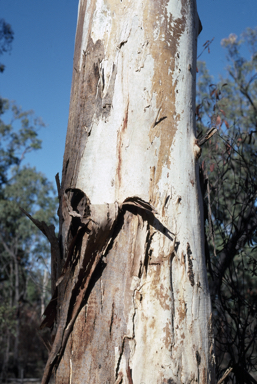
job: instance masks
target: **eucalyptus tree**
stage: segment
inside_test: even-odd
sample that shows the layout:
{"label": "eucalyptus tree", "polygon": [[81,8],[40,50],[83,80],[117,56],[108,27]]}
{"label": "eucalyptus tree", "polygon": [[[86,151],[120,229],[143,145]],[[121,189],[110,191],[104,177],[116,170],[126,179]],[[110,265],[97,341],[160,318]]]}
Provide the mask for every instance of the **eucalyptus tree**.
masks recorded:
{"label": "eucalyptus tree", "polygon": [[195,96],[196,46],[200,25],[195,1],[187,0],[137,1],[79,1],[69,120],[64,158],[60,199],[60,254],[55,255],[56,291],[45,312],[46,317],[41,327],[56,325],[53,332],[54,340],[42,382],[47,383],[55,369],[55,383],[180,383],[213,382],[214,360],[210,298],[204,256],[203,217],[197,162],[201,151],[195,136]]}

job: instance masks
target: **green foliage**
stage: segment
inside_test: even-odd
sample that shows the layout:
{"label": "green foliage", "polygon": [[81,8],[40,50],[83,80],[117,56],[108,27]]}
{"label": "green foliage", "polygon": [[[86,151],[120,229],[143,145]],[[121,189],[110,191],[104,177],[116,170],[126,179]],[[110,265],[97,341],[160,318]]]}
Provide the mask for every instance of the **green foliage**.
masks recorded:
{"label": "green foliage", "polygon": [[[11,45],[14,37],[14,33],[10,25],[4,21],[6,20],[0,19],[0,55],[11,50]],[[4,65],[0,63],[0,72],[3,72],[5,68],[5,66]]]}
{"label": "green foliage", "polygon": [[27,153],[33,150],[41,149],[41,141],[38,137],[38,130],[45,125],[44,124],[41,119],[34,117],[33,111],[24,112],[14,103],[6,99],[1,99],[2,107],[0,116],[6,115],[10,116],[8,123],[2,119],[0,119],[0,189],[2,184],[7,182],[8,178],[10,178],[10,171],[15,173]]}
{"label": "green foliage", "polygon": [[[257,211],[256,207],[257,179],[257,148],[256,144],[257,122],[257,29],[246,29],[239,40],[233,33],[221,42],[227,53],[228,66],[226,78],[220,78],[219,84],[214,84],[204,63],[198,63],[199,75],[196,115],[199,134],[214,126],[218,127],[218,134],[209,141],[203,149],[201,173],[204,177],[205,225],[210,259],[208,264],[214,313],[214,323],[216,335],[217,374],[220,378],[228,367],[232,367],[231,383],[250,383],[257,369],[257,309],[256,305],[257,291],[257,249],[256,245],[257,235]],[[242,53],[248,48],[247,59]]]}
{"label": "green foliage", "polygon": [[[0,332],[0,349],[1,377],[7,377],[9,371],[13,373],[18,371],[21,365],[27,369],[27,375],[33,372],[39,376],[40,372],[33,370],[33,365],[27,367],[28,360],[36,366],[43,368],[44,364],[40,356],[46,356],[43,344],[38,338],[36,329],[40,322],[41,310],[44,303],[49,298],[50,290],[43,278],[43,272],[47,267],[49,273],[49,264],[50,248],[46,239],[30,220],[21,212],[20,207],[31,214],[34,218],[52,224],[56,222],[55,214],[57,202],[54,196],[55,192],[53,186],[44,175],[29,165],[23,165],[23,159],[29,151],[40,149],[41,143],[38,137],[38,129],[44,125],[40,119],[35,118],[32,112],[23,112],[17,105],[2,98],[2,113],[0,123],[0,303]],[[32,355],[33,348],[27,343],[27,339],[22,336],[29,334],[31,339],[36,339],[37,351]],[[31,331],[29,324],[33,324],[33,338],[31,335]],[[7,124],[6,115],[11,119]],[[34,321],[27,321],[32,316]],[[23,355],[27,356],[24,361]]]}
{"label": "green foliage", "polygon": [[12,42],[14,37],[14,33],[10,25],[11,24],[6,23],[4,19],[0,19],[0,55],[6,52],[10,51]]}
{"label": "green foliage", "polygon": [[[0,19],[0,55],[1,55],[5,52],[7,52],[11,50],[11,47],[14,35],[13,31],[11,26],[2,19]],[[3,72],[5,68],[4,64],[0,63],[0,72]],[[0,107],[0,112],[1,110],[1,105]]]}

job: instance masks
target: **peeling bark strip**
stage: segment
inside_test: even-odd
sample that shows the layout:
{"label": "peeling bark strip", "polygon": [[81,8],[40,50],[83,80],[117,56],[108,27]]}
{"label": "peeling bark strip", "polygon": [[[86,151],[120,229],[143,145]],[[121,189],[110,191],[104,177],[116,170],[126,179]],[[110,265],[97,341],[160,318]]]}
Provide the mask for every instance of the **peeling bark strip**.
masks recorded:
{"label": "peeling bark strip", "polygon": [[[79,313],[89,285],[92,276],[97,266],[113,239],[112,237],[115,230],[115,227],[120,220],[120,215],[124,213],[123,208],[130,206],[139,207],[138,214],[140,214],[140,209],[152,214],[155,210],[150,204],[137,197],[128,198],[121,204],[91,206],[88,198],[81,190],[75,189],[71,189],[65,192],[70,193],[67,199],[68,213],[72,218],[67,237],[69,246],[66,261],[63,267],[62,273],[56,284],[58,288],[62,289],[64,294],[64,304],[60,310],[57,332],[54,341],[46,366],[42,380],[42,384],[48,383],[52,372],[53,366],[59,362],[61,358],[69,336],[75,321]],[[46,317],[41,325],[41,329],[47,326],[52,326],[53,322],[53,315],[58,312],[52,307],[57,305],[56,293],[48,305],[44,314]],[[111,319],[110,334],[113,321],[113,319]],[[84,257],[79,260],[81,253]]]}
{"label": "peeling bark strip", "polygon": [[69,120],[64,158],[60,196],[60,247],[62,251],[57,261],[57,276],[56,293],[46,310],[44,324],[50,326],[55,322],[57,330],[41,384],[47,384],[55,367],[55,384],[72,383],[111,384],[213,383],[213,340],[209,323],[211,308],[204,258],[203,217],[200,199],[197,158],[201,151],[195,136],[195,104],[196,41],[200,25],[194,0],[129,0],[80,0],[76,36]]}

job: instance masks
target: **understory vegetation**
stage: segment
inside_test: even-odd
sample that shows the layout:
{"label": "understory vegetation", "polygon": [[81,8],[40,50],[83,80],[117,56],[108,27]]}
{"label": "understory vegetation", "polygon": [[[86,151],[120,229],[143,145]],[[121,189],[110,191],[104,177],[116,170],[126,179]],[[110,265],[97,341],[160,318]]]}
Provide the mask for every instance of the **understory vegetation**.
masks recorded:
{"label": "understory vegetation", "polygon": [[[200,171],[204,200],[206,244],[206,254],[213,309],[213,323],[215,334],[216,358],[216,369],[217,379],[221,378],[227,370],[232,368],[231,372],[224,382],[235,383],[256,383],[257,357],[257,254],[257,207],[256,203],[257,183],[257,148],[256,144],[257,122],[257,28],[253,29],[248,28],[240,38],[232,34],[221,42],[226,51],[228,64],[226,77],[221,77],[218,83],[214,84],[204,62],[198,62],[199,75],[197,91],[197,100],[198,104],[196,108],[198,135],[204,134],[207,130],[214,126],[218,129],[218,133],[210,139],[204,147],[200,163]],[[247,58],[241,53],[247,49]]]}

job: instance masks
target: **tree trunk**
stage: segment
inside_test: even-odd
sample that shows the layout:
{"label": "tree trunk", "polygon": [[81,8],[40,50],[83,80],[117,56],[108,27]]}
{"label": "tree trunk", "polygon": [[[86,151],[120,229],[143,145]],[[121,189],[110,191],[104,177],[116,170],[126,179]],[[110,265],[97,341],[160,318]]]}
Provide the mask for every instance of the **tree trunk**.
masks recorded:
{"label": "tree trunk", "polygon": [[16,321],[15,338],[13,356],[15,364],[17,368],[17,372],[19,369],[19,346],[20,318],[20,306],[19,302],[20,292],[20,288],[19,269],[19,265],[17,257],[17,255],[14,251],[12,254],[14,263],[14,267],[15,285],[15,294],[14,305],[16,309]]}
{"label": "tree trunk", "polygon": [[42,291],[40,297],[41,295],[41,316],[43,316],[45,309],[45,301],[46,293],[46,289],[48,282],[48,274],[47,269],[44,269],[44,272],[42,284]]}
{"label": "tree trunk", "polygon": [[194,0],[149,0],[145,1],[111,0],[80,0],[79,4],[69,122],[65,149],[60,209],[62,249],[62,260],[57,260],[58,298],[57,331],[42,383],[47,383],[54,364],[56,368],[55,383],[129,383],[212,383],[214,358],[210,300],[204,254],[203,220],[197,161],[200,149],[195,143],[195,97],[196,45],[199,21]]}

